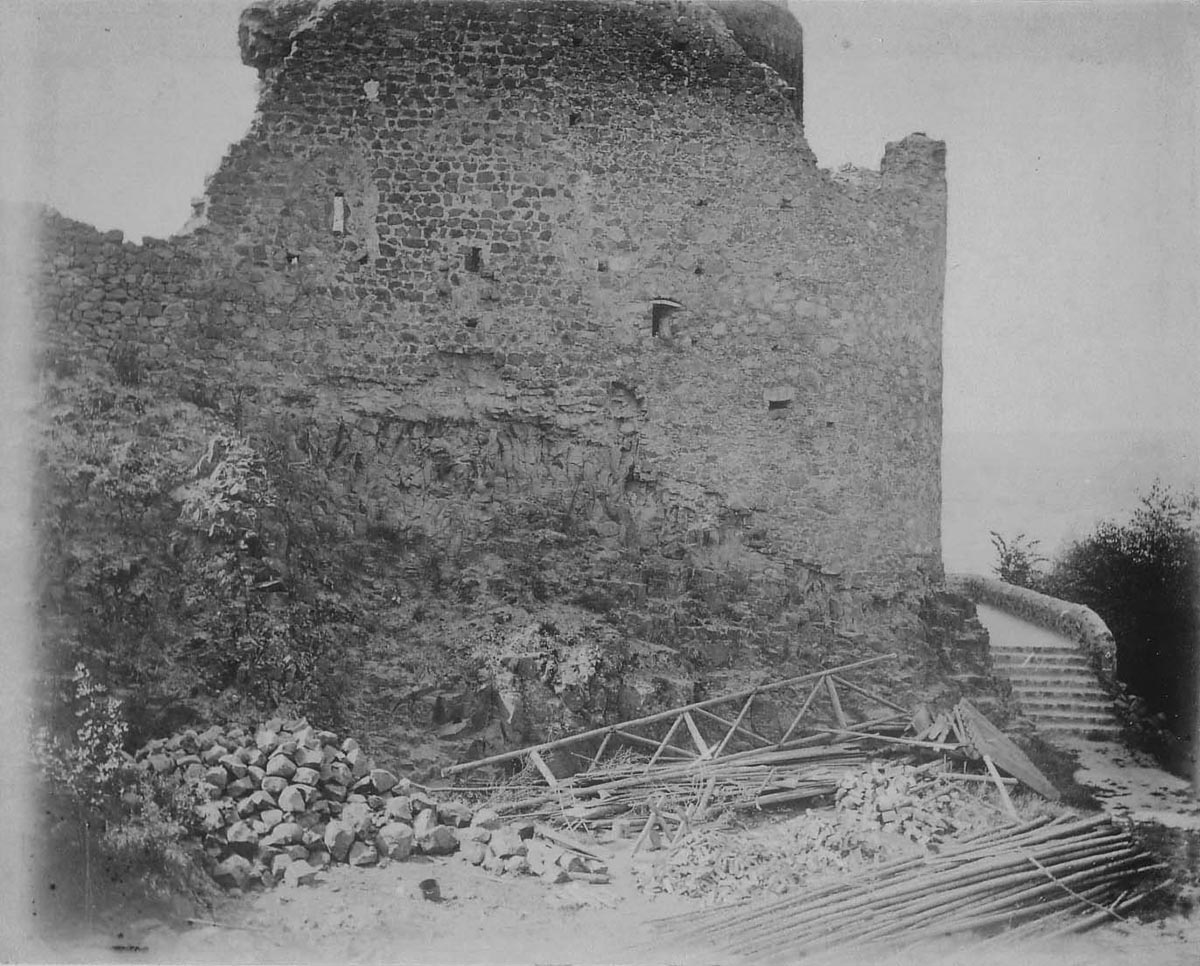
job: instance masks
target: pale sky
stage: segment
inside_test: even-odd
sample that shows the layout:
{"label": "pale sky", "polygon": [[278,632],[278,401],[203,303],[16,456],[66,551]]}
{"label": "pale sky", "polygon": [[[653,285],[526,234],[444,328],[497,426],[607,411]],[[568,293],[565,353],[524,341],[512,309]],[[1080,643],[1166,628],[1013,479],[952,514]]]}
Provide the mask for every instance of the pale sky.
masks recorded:
{"label": "pale sky", "polygon": [[[878,165],[886,142],[919,130],[948,143],[949,245],[945,314],[945,430],[955,433],[1086,431],[1093,434],[1166,432],[1193,436],[1198,410],[1194,375],[1200,362],[1196,268],[1199,251],[1197,65],[1200,61],[1200,6],[1194,3],[793,3],[805,31],[805,129],[821,166]],[[3,195],[32,194],[70,216],[137,237],[176,232],[229,144],[244,135],[257,99],[255,71],[240,65],[235,26],[244,0],[41,0],[5,14],[3,131],[19,130],[25,114],[26,190],[16,192],[11,138],[3,164]],[[20,73],[26,75],[24,98],[8,98]]]}

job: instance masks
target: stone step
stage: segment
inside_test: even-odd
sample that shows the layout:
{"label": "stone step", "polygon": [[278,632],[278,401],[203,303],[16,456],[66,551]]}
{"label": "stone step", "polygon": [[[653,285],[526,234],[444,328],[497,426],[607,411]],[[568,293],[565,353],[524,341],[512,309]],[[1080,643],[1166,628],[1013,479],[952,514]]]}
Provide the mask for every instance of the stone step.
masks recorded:
{"label": "stone step", "polygon": [[1026,712],[1034,716],[1061,712],[1065,713],[1089,715],[1094,714],[1112,714],[1112,707],[1109,702],[1100,700],[1092,702],[1048,699],[1029,699],[1019,696],[1020,703]]}
{"label": "stone step", "polygon": [[1038,731],[1051,740],[1055,735],[1065,735],[1085,737],[1096,737],[1115,741],[1121,739],[1121,729],[1119,725],[1099,724],[1075,725],[1046,724],[1038,723]]}
{"label": "stone step", "polygon": [[1057,665],[1066,664],[1086,667],[1090,666],[1086,656],[1076,653],[1039,653],[992,651],[993,662],[998,665],[1002,664],[1007,665],[1019,664],[1034,665],[1045,665],[1050,664]]}
{"label": "stone step", "polygon": [[1091,710],[1099,708],[1110,712],[1112,708],[1112,702],[1102,695],[1097,695],[1081,697],[1077,695],[1030,695],[1024,694],[1020,691],[1012,692],[1026,708],[1078,708],[1082,710]]}
{"label": "stone step", "polygon": [[1083,649],[1068,643],[1043,644],[1005,643],[1003,644],[992,644],[991,649],[994,653],[1005,652],[1010,653],[1043,654],[1049,653],[1056,654],[1086,654]]}
{"label": "stone step", "polygon": [[1095,725],[1116,725],[1116,719],[1111,713],[1103,712],[1079,712],[1063,710],[1047,710],[1032,712],[1027,709],[1028,715],[1040,728],[1043,724],[1070,724],[1088,727]]}
{"label": "stone step", "polygon": [[1001,674],[1012,682],[1027,682],[1031,684],[1044,684],[1050,682],[1061,684],[1066,688],[1085,688],[1089,685],[1100,686],[1095,674],[1080,667],[996,667],[996,673]]}
{"label": "stone step", "polygon": [[1094,674],[1074,674],[1067,671],[1013,671],[1004,675],[1015,688],[1099,688]]}
{"label": "stone step", "polygon": [[1078,734],[1084,734],[1092,732],[1103,732],[1115,737],[1121,735],[1121,728],[1119,724],[1111,721],[1105,722],[1068,722],[1046,721],[1035,723],[1038,730],[1045,733],[1066,732]]}
{"label": "stone step", "polygon": [[1089,701],[1109,701],[1109,697],[1099,685],[1088,682],[1044,682],[1044,680],[1034,680],[1034,682],[1017,684],[1013,682],[1013,692],[1023,697],[1033,697],[1083,698]]}

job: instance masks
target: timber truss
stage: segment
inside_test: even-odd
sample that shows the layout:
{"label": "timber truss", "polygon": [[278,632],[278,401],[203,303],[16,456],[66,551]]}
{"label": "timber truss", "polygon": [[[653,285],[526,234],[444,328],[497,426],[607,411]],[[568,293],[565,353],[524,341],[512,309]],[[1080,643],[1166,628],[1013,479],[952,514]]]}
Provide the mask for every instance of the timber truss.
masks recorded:
{"label": "timber truss", "polygon": [[[520,761],[534,767],[549,790],[572,784],[588,774],[604,770],[605,761],[621,749],[638,748],[651,754],[639,767],[645,774],[671,763],[678,768],[708,770],[705,766],[761,759],[764,754],[826,743],[835,738],[873,737],[872,729],[902,728],[909,723],[911,711],[855,683],[846,676],[852,672],[896,657],[887,654],[758,686],[478,760],[458,764],[442,770],[445,777],[485,767]],[[846,707],[852,702],[855,706],[872,705],[887,712],[852,721]],[[567,753],[567,766],[552,767],[546,758],[552,755],[557,765]],[[826,710],[826,724],[815,720],[820,709]]]}

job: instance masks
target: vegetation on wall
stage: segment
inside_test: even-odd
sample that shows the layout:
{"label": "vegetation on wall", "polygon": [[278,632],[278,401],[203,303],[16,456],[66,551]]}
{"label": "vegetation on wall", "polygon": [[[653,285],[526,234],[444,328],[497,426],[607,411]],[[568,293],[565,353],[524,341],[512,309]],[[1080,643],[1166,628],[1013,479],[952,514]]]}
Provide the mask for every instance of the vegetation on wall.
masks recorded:
{"label": "vegetation on wall", "polygon": [[79,373],[44,383],[37,516],[40,539],[39,593],[42,615],[43,669],[51,679],[65,680],[81,661],[132,710],[130,742],[233,708],[269,711],[289,702],[332,712],[338,707],[338,675],[321,673],[351,633],[343,613],[322,596],[302,567],[284,577],[277,543],[266,534],[276,527],[277,494],[262,454],[218,415],[146,385],[130,385],[98,373]]}
{"label": "vegetation on wall", "polygon": [[991,540],[997,555],[997,561],[993,568],[998,578],[1007,583],[1036,590],[1043,575],[1040,568],[1048,560],[1036,550],[1040,544],[1040,540],[1029,540],[1023,532],[1009,539],[994,531],[990,531]]}

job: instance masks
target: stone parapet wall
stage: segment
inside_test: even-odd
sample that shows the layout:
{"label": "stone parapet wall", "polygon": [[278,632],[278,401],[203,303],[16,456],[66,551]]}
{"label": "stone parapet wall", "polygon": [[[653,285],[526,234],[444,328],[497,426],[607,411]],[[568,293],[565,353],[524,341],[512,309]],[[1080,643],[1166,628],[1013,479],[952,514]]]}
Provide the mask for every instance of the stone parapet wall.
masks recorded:
{"label": "stone parapet wall", "polygon": [[946,587],[977,602],[989,604],[1023,619],[1055,631],[1076,642],[1084,649],[1105,686],[1111,688],[1115,681],[1116,646],[1112,633],[1102,619],[1088,607],[1056,598],[993,578],[967,574],[946,574]]}

